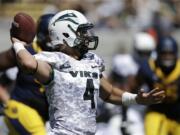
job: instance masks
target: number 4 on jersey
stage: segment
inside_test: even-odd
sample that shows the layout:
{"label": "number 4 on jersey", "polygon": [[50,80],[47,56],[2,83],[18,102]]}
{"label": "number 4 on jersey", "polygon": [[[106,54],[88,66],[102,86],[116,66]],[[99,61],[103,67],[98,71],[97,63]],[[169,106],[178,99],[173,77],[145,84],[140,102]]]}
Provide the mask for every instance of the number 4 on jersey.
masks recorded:
{"label": "number 4 on jersey", "polygon": [[91,108],[94,109],[95,108],[94,95],[94,87],[93,80],[91,79],[87,79],[86,86],[86,90],[83,96],[83,99],[86,100],[91,100]]}

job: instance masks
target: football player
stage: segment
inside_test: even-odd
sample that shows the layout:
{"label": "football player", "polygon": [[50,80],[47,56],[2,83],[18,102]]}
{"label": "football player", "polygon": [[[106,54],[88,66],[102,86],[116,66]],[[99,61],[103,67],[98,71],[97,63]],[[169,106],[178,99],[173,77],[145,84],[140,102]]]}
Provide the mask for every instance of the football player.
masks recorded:
{"label": "football player", "polygon": [[13,48],[16,55],[17,61],[24,72],[33,74],[38,80],[38,81],[46,85],[46,93],[49,105],[49,109],[51,132],[52,135],[94,135],[96,130],[96,108],[97,96],[100,96],[104,100],[116,104],[126,104],[126,105],[135,103],[144,104],[160,103],[164,97],[164,91],[155,89],[148,93],[141,92],[138,94],[134,94],[123,91],[113,86],[103,77],[102,73],[104,70],[104,64],[102,59],[95,54],[87,51],[96,49],[98,44],[98,37],[90,35],[89,31],[94,25],[88,21],[84,15],[77,11],[71,10],[66,10],[58,13],[52,18],[49,24],[49,32],[51,41],[53,48],[56,48],[54,52],[42,52],[34,56],[34,57],[25,49],[26,43],[15,38],[11,37],[13,44]]}
{"label": "football player", "polygon": [[[48,119],[48,106],[44,90],[44,87],[31,75],[29,75],[23,74],[21,70],[20,69],[17,75],[16,83],[11,95],[10,99],[6,100],[9,102],[4,103],[5,105],[4,111],[5,115],[5,121],[8,126],[9,130],[9,134],[13,134],[14,135],[18,134],[23,135],[29,134],[34,135],[44,135],[46,134],[45,123]],[[50,20],[53,16],[55,14],[45,14],[40,17],[37,24],[37,34],[36,39],[31,46],[26,49],[32,54],[35,54],[43,50],[50,50],[49,43],[48,24]],[[0,57],[1,61],[0,66],[0,70],[5,70],[11,67],[16,66],[17,66],[16,59],[15,59],[13,50],[12,48],[4,52],[0,53]]]}
{"label": "football player", "polygon": [[147,59],[152,56],[154,49],[155,51],[156,46],[156,42],[154,38],[149,34],[145,32],[139,32],[135,34],[133,40],[133,57],[137,64],[140,64],[142,60],[143,61],[145,59]]}
{"label": "football player", "polygon": [[180,63],[178,57],[178,46],[176,41],[173,37],[169,36],[168,37],[164,37],[160,39],[157,45],[156,51],[157,55],[157,59],[149,59],[149,61],[142,63],[142,64],[139,71],[138,77],[141,82],[145,82],[148,86],[151,89],[157,87],[161,89],[165,90],[166,96],[165,100],[160,104],[154,105],[150,105],[148,108],[148,113],[146,114],[145,121],[145,127],[146,135],[179,135],[180,133],[180,123],[179,125],[180,119]]}

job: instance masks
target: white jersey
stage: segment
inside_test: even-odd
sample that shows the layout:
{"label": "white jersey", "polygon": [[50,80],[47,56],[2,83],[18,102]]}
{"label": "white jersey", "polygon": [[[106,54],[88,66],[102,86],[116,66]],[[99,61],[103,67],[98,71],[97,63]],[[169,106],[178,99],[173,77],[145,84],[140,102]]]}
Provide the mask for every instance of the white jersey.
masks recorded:
{"label": "white jersey", "polygon": [[103,60],[99,58],[96,54],[92,53],[88,53],[84,55],[83,59],[77,60],[63,53],[59,52],[44,52],[35,55],[35,58],[39,60],[46,61],[53,67],[54,71],[54,78],[52,82],[47,86],[47,90],[46,92],[49,104],[50,126],[51,124],[52,132],[56,135],[94,135],[96,128],[96,112],[97,96],[99,96],[100,78],[101,73],[104,69],[104,65]]}

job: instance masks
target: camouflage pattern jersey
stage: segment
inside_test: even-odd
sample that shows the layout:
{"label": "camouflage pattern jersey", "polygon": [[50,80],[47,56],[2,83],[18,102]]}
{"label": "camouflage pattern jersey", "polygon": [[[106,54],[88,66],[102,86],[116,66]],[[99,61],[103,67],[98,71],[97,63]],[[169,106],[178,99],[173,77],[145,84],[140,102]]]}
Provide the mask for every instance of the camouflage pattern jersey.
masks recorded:
{"label": "camouflage pattern jersey", "polygon": [[104,64],[103,60],[93,53],[89,52],[85,54],[81,60],[77,60],[63,53],[59,52],[44,52],[34,55],[36,59],[48,62],[52,67],[54,72],[53,79],[47,86],[46,94],[48,99],[49,107],[50,123],[52,135],[91,135],[95,134],[96,128],[96,112],[97,96],[99,96],[100,78],[101,75],[104,70]]}

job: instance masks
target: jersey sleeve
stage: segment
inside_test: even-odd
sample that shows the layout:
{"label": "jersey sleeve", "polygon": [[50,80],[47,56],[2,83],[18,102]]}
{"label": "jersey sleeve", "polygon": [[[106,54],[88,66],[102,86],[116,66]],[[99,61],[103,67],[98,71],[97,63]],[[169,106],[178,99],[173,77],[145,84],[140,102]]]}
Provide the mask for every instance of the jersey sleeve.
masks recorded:
{"label": "jersey sleeve", "polygon": [[56,52],[43,52],[39,53],[34,55],[34,56],[36,60],[39,60],[44,61],[50,64],[53,68],[57,68],[64,63],[66,59],[64,55],[62,53]]}
{"label": "jersey sleeve", "polygon": [[42,52],[40,53],[34,55],[34,56],[36,60],[46,61],[47,62],[51,64],[52,65],[54,65],[56,60],[56,58],[54,54],[49,52]]}

